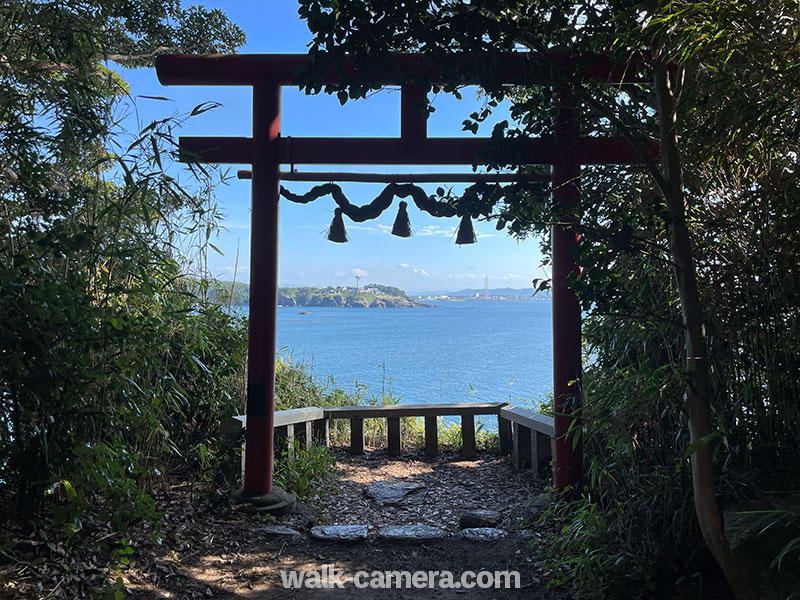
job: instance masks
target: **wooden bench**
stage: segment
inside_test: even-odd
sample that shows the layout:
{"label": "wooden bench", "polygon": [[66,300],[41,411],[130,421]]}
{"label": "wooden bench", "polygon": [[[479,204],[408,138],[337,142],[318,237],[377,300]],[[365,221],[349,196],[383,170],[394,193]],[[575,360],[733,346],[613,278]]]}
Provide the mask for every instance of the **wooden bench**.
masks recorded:
{"label": "wooden bench", "polygon": [[545,473],[549,470],[553,454],[554,429],[553,418],[521,407],[511,406],[501,408],[498,424],[498,430],[500,442],[500,451],[502,455],[511,454],[514,467],[519,469],[532,468],[537,477]]}
{"label": "wooden bench", "polygon": [[500,411],[507,403],[475,403],[399,404],[391,405],[347,406],[323,408],[326,419],[349,419],[351,430],[351,452],[355,454],[364,454],[364,418],[387,418],[388,455],[394,457],[400,456],[402,438],[401,417],[423,417],[425,421],[425,455],[432,458],[438,455],[438,416],[461,416],[462,440],[462,453],[465,458],[474,458],[477,454],[475,434],[475,415],[495,415],[499,417]]}
{"label": "wooden bench", "polygon": [[[553,454],[553,418],[503,402],[495,403],[455,403],[411,404],[298,408],[275,412],[274,418],[275,452],[286,451],[292,456],[295,439],[305,448],[313,441],[328,446],[330,421],[337,419],[349,419],[351,431],[350,449],[353,454],[364,454],[364,418],[385,418],[387,422],[388,454],[393,457],[400,457],[402,450],[401,417],[424,417],[425,455],[432,458],[438,456],[438,418],[444,416],[456,416],[461,418],[462,436],[462,453],[465,458],[474,458],[477,454],[475,431],[475,415],[497,416],[498,422],[499,451],[501,455],[511,455],[514,467],[521,469],[532,468],[537,478],[548,470]],[[240,415],[221,422],[221,432],[232,439],[237,438],[246,427],[246,416]],[[242,469],[245,461],[243,446],[242,451]]]}
{"label": "wooden bench", "polygon": [[[314,441],[322,445],[329,445],[329,420],[325,418],[323,410],[316,407],[307,407],[274,412],[274,450],[277,454],[285,450],[290,456],[294,457],[294,440],[298,441],[300,447],[307,447]],[[221,421],[221,433],[230,440],[237,439],[246,428],[247,419],[246,415],[238,415]],[[244,476],[245,452],[245,446],[242,444],[242,476]]]}

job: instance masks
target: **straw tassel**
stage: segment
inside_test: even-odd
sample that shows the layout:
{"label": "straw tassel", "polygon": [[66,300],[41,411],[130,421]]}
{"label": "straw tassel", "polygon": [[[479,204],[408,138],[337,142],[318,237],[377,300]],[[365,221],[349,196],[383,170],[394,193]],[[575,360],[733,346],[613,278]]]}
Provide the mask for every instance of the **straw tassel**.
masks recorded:
{"label": "straw tassel", "polygon": [[412,235],[409,216],[407,210],[407,201],[400,201],[398,212],[391,231],[392,235],[406,238]]}
{"label": "straw tassel", "polygon": [[456,243],[457,245],[472,244],[476,242],[476,237],[470,216],[465,214],[463,215],[457,232]]}
{"label": "straw tassel", "polygon": [[344,243],[348,241],[347,233],[346,232],[342,214],[342,208],[337,207],[334,212],[334,216],[328,231],[327,238],[330,241],[338,243]]}

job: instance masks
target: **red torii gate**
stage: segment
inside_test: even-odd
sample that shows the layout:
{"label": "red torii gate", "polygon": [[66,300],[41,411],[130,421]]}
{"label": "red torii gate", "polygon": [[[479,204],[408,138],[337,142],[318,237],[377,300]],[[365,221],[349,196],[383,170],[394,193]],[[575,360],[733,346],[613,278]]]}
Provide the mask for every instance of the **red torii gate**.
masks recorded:
{"label": "red torii gate", "polygon": [[[411,74],[431,83],[445,82],[447,73],[462,72],[468,63],[481,58],[454,53],[446,63],[433,63],[422,54],[397,54],[390,56],[391,68],[376,84],[401,85],[401,134],[399,138],[284,138],[280,136],[281,86],[297,85],[296,74],[310,67],[311,56],[297,54],[236,55],[162,55],[157,60],[158,80],[165,85],[241,85],[253,87],[253,136],[249,138],[221,137],[180,137],[179,147],[205,162],[252,164],[251,260],[246,451],[244,494],[252,498],[272,492],[277,277],[278,273],[278,213],[281,164],[477,164],[487,138],[427,138],[427,116],[418,107],[426,101],[426,89],[407,83]],[[554,481],[557,491],[581,484],[583,453],[579,426],[573,432],[574,412],[581,405],[581,314],[577,297],[568,284],[569,273],[578,273],[572,251],[581,237],[564,224],[552,226],[552,299],[554,386]],[[527,164],[551,165],[552,200],[567,217],[581,196],[578,180],[582,164],[637,164],[640,158],[628,142],[620,138],[579,137],[578,114],[567,90],[557,90],[554,96],[557,104],[552,137],[509,141],[525,153]],[[503,69],[494,79],[507,84],[553,84],[552,69],[567,64],[582,64],[581,77],[614,84],[641,83],[634,64],[616,65],[603,55],[581,56],[576,63],[566,58],[542,57],[525,51],[503,55]],[[338,83],[338,74],[325,73],[322,83]],[[355,71],[352,63],[344,66],[345,71]]]}

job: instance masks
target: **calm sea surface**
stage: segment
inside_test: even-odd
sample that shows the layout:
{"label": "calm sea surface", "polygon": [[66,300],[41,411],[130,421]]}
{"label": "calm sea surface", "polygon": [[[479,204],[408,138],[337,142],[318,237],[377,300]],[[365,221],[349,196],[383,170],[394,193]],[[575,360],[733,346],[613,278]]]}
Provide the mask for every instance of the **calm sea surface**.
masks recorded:
{"label": "calm sea surface", "polygon": [[333,377],[336,385],[350,392],[365,384],[367,397],[389,392],[403,403],[445,402],[507,401],[522,405],[537,401],[552,390],[551,303],[537,301],[515,302],[468,301],[439,303],[435,308],[376,309],[312,307],[278,307],[277,343],[279,351],[307,364],[320,381]]}

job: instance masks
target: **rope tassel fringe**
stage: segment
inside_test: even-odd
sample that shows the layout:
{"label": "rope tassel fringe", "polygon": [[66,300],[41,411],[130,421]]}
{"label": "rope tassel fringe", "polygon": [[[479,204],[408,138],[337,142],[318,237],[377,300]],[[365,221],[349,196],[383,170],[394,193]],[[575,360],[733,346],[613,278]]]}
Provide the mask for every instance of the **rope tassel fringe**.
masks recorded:
{"label": "rope tassel fringe", "polygon": [[391,233],[396,236],[406,238],[412,235],[409,216],[407,210],[408,205],[406,201],[400,201],[397,215],[393,225]]}
{"label": "rope tassel fringe", "polygon": [[343,219],[341,208],[337,207],[334,212],[334,216],[327,234],[327,240],[338,243],[346,243],[348,239]]}
{"label": "rope tassel fringe", "polygon": [[472,244],[476,243],[476,236],[471,219],[469,215],[463,215],[457,232],[456,241],[456,245]]}

